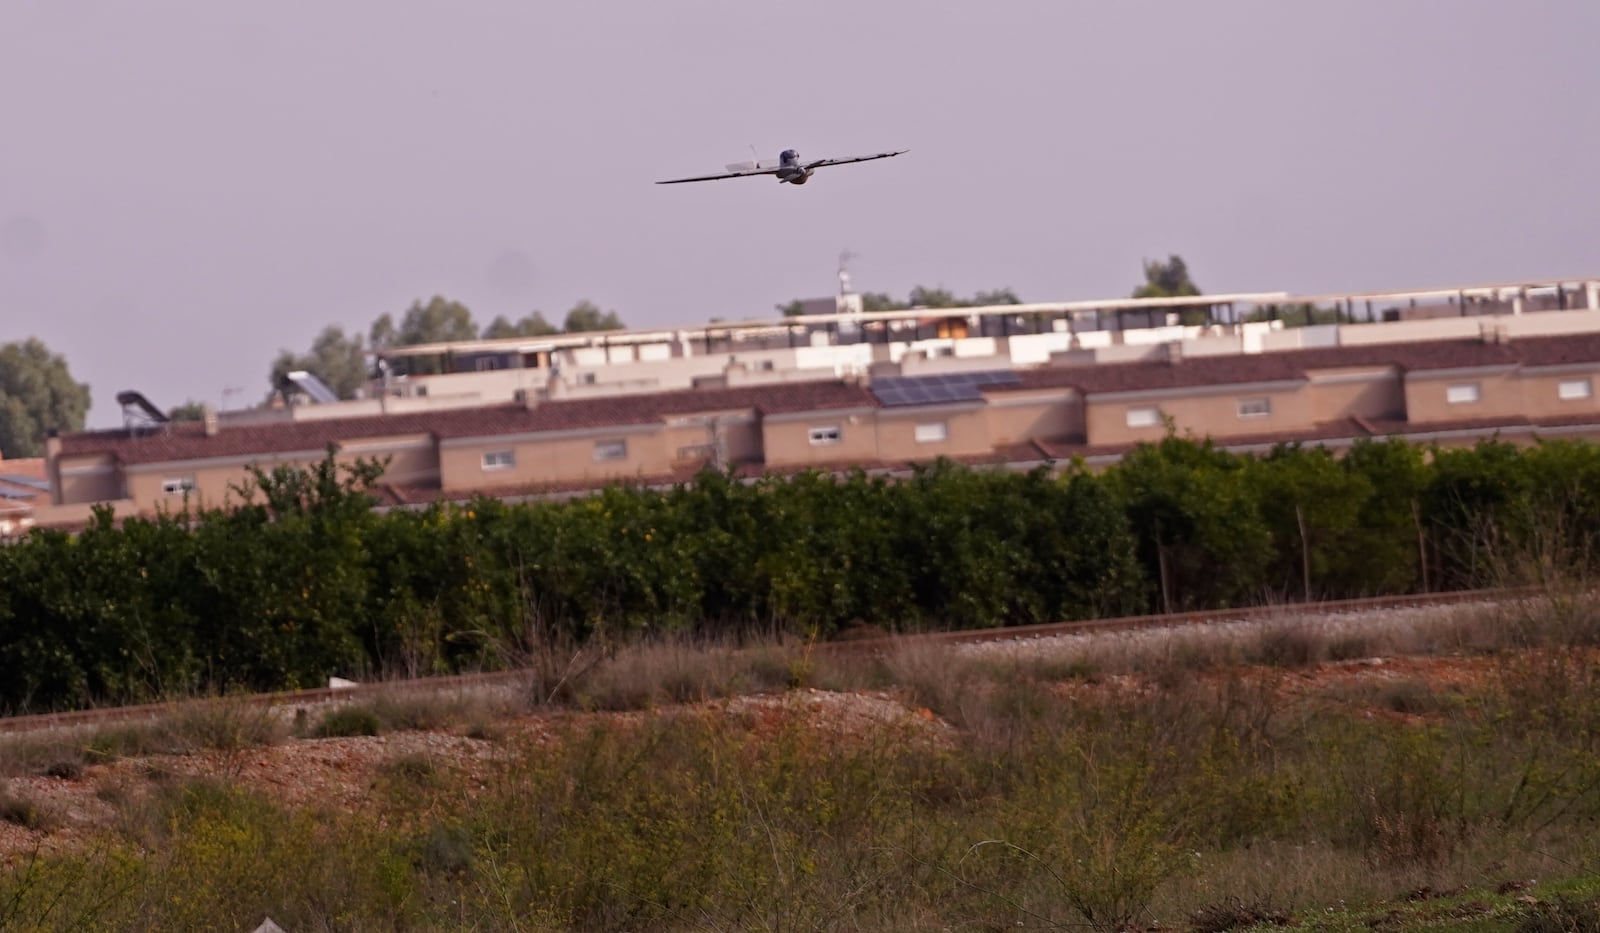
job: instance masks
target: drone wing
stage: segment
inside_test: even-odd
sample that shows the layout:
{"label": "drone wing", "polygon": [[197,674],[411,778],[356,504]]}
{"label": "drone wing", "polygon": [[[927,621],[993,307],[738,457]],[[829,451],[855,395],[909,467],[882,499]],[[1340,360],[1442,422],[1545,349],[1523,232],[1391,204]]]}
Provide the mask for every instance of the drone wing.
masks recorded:
{"label": "drone wing", "polygon": [[779,170],[779,166],[769,164],[763,165],[758,162],[744,164],[736,163],[728,166],[730,171],[720,174],[660,181],[656,184],[669,184],[704,181],[767,174],[774,174]]}
{"label": "drone wing", "polygon": [[894,151],[862,156],[837,159],[824,159],[806,163],[805,168],[809,170],[820,167],[866,161],[896,156],[910,150]]}

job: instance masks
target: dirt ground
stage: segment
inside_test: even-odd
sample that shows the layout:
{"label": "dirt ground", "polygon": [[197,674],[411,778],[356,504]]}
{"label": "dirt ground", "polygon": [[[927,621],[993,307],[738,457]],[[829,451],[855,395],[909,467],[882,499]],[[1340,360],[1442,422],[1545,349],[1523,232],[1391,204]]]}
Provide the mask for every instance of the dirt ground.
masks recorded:
{"label": "dirt ground", "polygon": [[420,758],[455,781],[484,786],[495,758],[527,744],[553,741],[558,727],[603,721],[620,728],[645,716],[692,712],[731,717],[756,731],[799,720],[843,737],[864,736],[885,725],[911,725],[938,740],[950,730],[926,709],[911,709],[889,692],[844,693],[804,689],[781,694],[747,696],[649,712],[532,714],[494,720],[491,735],[484,737],[482,724],[354,737],[290,738],[271,744],[234,750],[132,757],[87,766],[68,776],[31,775],[0,780],[6,796],[31,804],[47,815],[36,828],[0,818],[0,863],[82,842],[118,825],[128,804],[164,781],[206,777],[258,791],[287,806],[319,805],[354,811],[371,806],[375,787],[387,762]]}
{"label": "dirt ground", "polygon": [[[163,779],[187,777],[213,778],[257,790],[286,805],[323,804],[356,811],[368,805],[386,762],[420,756],[458,781],[483,784],[495,756],[521,744],[513,740],[551,741],[558,720],[584,725],[593,718],[620,725],[669,710],[646,713],[555,713],[519,716],[495,721],[493,737],[473,737],[482,727],[461,726],[356,737],[286,739],[274,744],[228,751],[134,757],[88,766],[69,776],[20,776],[4,782],[9,797],[34,804],[49,816],[34,828],[0,819],[0,860],[9,861],[32,851],[73,844],[118,824],[120,801],[125,802]],[[914,725],[936,740],[948,736],[951,729],[928,710],[909,706],[893,691],[846,693],[804,689],[781,694],[738,697],[675,709],[734,717],[756,730],[795,718],[845,738],[866,736],[887,725]],[[1439,692],[1481,684],[1496,662],[1493,658],[1436,656],[1375,658],[1264,672],[1288,700],[1305,696],[1327,696],[1338,685],[1424,684]],[[1088,682],[1074,681],[1062,686],[1073,691],[1152,689],[1152,685],[1126,674]],[[1363,714],[1406,720],[1424,716],[1375,704]],[[1378,690],[1354,690],[1349,696],[1381,696]]]}

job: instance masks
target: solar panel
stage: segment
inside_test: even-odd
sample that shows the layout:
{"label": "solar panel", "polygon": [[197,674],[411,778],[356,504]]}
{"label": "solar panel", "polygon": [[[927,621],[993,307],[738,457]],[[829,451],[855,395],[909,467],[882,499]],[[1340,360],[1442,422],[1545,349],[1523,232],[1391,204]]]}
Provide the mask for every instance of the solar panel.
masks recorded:
{"label": "solar panel", "polygon": [[35,489],[42,491],[49,491],[49,486],[46,481],[36,478],[27,476],[4,474],[0,474],[0,481],[2,481]]}
{"label": "solar panel", "polygon": [[1021,379],[1014,370],[984,370],[978,371],[941,373],[922,376],[899,376],[883,377],[873,381],[871,389],[882,405],[889,407],[906,405],[937,404],[980,400],[982,386],[1017,383]]}

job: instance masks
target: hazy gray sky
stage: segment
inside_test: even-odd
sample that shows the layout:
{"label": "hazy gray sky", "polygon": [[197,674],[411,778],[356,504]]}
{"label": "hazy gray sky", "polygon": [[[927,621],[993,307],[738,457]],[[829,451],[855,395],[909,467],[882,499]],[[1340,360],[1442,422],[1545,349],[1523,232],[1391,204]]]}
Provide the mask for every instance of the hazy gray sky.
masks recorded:
{"label": "hazy gray sky", "polygon": [[[254,4],[193,0],[0,0],[0,342],[38,335],[93,389],[92,427],[120,424],[114,393],[137,387],[163,407],[192,400],[258,402],[278,349],[304,350],[329,322],[363,332],[375,316],[437,293],[466,302],[480,323],[541,308],[553,320],[586,297],[638,326],[769,315],[788,299],[832,294],[839,250],[851,248],[856,288],[902,296],[919,283],[959,292],[1010,286],[1028,301],[1124,295],[1139,279],[1142,258],[1181,253],[1205,291],[1376,289],[1600,273],[1600,65],[1594,53],[1600,10],[1595,0],[896,0],[535,2],[531,0],[289,0]],[[897,159],[825,170],[800,189],[759,178],[676,186],[652,184],[748,158],[751,144],[766,158],[789,146],[812,158],[911,148]]]}

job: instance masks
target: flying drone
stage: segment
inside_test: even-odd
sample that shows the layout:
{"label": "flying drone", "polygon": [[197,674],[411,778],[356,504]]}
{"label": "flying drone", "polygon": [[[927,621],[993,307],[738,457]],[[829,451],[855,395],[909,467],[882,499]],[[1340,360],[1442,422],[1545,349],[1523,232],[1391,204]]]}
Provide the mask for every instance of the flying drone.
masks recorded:
{"label": "flying drone", "polygon": [[836,159],[822,159],[803,163],[796,149],[788,149],[781,152],[776,163],[769,161],[755,161],[726,164],[727,173],[661,181],[656,184],[672,184],[759,175],[774,175],[780,183],[801,185],[807,182],[815,170],[822,167],[874,160],[895,156],[909,150],[902,150],[855,157]]}

